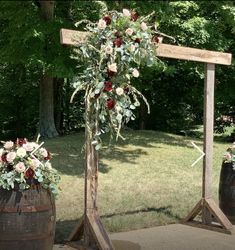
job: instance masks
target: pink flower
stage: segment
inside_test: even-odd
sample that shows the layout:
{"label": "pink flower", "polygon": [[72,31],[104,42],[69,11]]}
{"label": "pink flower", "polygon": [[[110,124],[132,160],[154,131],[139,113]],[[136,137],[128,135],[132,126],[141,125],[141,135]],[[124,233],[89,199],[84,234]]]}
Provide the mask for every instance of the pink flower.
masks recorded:
{"label": "pink flower", "polygon": [[117,88],[116,89],[116,94],[119,95],[119,96],[124,94],[124,92],[123,88],[119,87]]}
{"label": "pink flower", "polygon": [[226,152],[224,156],[226,161],[231,162],[232,158],[232,155],[228,152]]}
{"label": "pink flower", "polygon": [[7,141],[4,145],[4,148],[8,150],[11,149],[12,149],[12,148],[14,145],[15,144],[11,141]]}
{"label": "pink flower", "polygon": [[34,147],[35,146],[31,143],[26,142],[28,143],[24,144],[23,143],[23,147],[25,150],[31,152],[29,151],[33,151]]}
{"label": "pink flower", "polygon": [[9,152],[6,156],[6,158],[7,162],[12,163],[16,157],[16,153],[14,152]]}
{"label": "pink flower", "polygon": [[42,155],[45,159],[48,155],[48,151],[44,148],[40,148],[39,153],[40,151],[41,157]]}
{"label": "pink flower", "polygon": [[139,71],[136,69],[135,68],[132,72],[133,77],[138,78],[139,76]]}
{"label": "pink flower", "polygon": [[31,162],[31,166],[34,170],[35,169],[38,167],[39,167],[40,163],[40,161],[36,159],[32,159]]}
{"label": "pink flower", "polygon": [[125,33],[130,36],[133,34],[134,30],[131,28],[127,28],[129,29],[126,29]]}
{"label": "pink flower", "polygon": [[115,72],[116,74],[117,70],[117,64],[115,63],[110,64],[108,66],[108,70],[112,72]]}
{"label": "pink flower", "polygon": [[15,165],[15,170],[20,173],[24,172],[26,168],[23,162],[19,162],[19,163]]}
{"label": "pink flower", "polygon": [[147,24],[144,22],[142,22],[141,25],[141,29],[144,31],[146,31],[148,28]]}
{"label": "pink flower", "polygon": [[100,19],[98,23],[98,28],[102,30],[104,30],[105,29],[107,25],[105,20],[101,19]]}
{"label": "pink flower", "polygon": [[123,15],[127,17],[130,17],[131,15],[130,11],[127,9],[123,9]]}
{"label": "pink flower", "polygon": [[113,49],[109,44],[105,49],[105,53],[108,54],[112,54],[113,53]]}

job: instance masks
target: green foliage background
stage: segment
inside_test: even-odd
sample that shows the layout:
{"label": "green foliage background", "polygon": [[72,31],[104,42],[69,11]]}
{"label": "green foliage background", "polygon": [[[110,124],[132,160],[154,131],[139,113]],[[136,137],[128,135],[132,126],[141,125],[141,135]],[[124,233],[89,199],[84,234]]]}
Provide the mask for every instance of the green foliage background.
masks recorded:
{"label": "green foliage background", "polygon": [[[58,79],[62,79],[62,87],[55,89],[55,97],[59,94],[62,104],[55,111],[55,116],[61,115],[62,119],[59,125],[59,129],[61,134],[73,131],[82,127],[83,100],[82,96],[78,96],[73,104],[68,103],[73,89],[71,83],[73,78],[79,71],[78,62],[71,58],[72,48],[61,45],[59,39],[59,31],[61,27],[75,29],[74,23],[82,19],[88,19],[94,21],[99,20],[99,11],[102,7],[98,1],[56,1],[54,21],[47,23],[43,22],[40,18],[38,7],[38,1],[1,1],[0,24],[1,29],[0,42],[0,130],[0,138],[8,138],[26,136],[34,136],[37,132],[39,101],[39,82],[43,71],[47,70]],[[175,60],[165,60],[153,69],[147,68],[142,69],[143,74],[135,83],[147,97],[151,105],[151,115],[147,117],[145,108],[141,108],[138,114],[138,122],[130,125],[134,128],[143,128],[179,132],[186,131],[198,124],[202,124],[203,106],[203,88],[204,68],[202,64]],[[212,50],[229,52],[235,54],[235,6],[233,1],[104,1],[110,9],[118,9],[127,8],[136,10],[140,16],[155,11],[155,18],[161,31],[175,38],[175,44]],[[222,115],[229,115],[235,117],[235,65],[233,60],[232,66],[217,66],[216,85],[216,118]],[[169,39],[165,38],[164,43],[174,43]]]}

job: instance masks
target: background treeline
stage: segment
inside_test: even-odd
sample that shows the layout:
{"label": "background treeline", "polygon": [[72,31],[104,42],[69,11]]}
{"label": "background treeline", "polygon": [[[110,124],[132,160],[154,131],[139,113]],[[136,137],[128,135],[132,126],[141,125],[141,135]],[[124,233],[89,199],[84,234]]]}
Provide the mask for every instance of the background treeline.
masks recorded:
{"label": "background treeline", "polygon": [[[135,9],[141,15],[155,11],[155,18],[159,24],[159,30],[175,38],[175,43],[179,45],[229,52],[235,54],[235,5],[233,1],[80,1],[0,1],[0,8],[0,60],[0,138],[33,137],[39,132],[43,137],[52,137],[81,129],[83,125],[83,100],[82,95],[76,97],[74,102],[70,105],[70,98],[73,91],[73,79],[79,72],[79,61],[72,57],[72,49],[61,45],[59,39],[59,32],[61,28],[68,28],[75,29],[74,23],[85,18],[94,21],[99,19],[100,10],[107,5],[109,9],[121,10],[125,8]],[[169,131],[176,133],[191,130],[195,125],[202,124],[203,108],[203,93],[204,65],[197,63],[163,59],[155,68],[142,68],[143,73],[136,83],[148,99],[151,106],[151,116],[146,115],[145,106],[141,107],[137,114],[137,122],[129,125],[136,129],[149,129]],[[222,125],[226,125],[230,122],[219,119],[222,115],[226,118],[235,118],[235,63],[230,66],[217,66],[216,85],[216,129],[222,131]],[[171,39],[164,38],[165,43],[174,43]],[[82,30],[82,26],[77,28]]]}

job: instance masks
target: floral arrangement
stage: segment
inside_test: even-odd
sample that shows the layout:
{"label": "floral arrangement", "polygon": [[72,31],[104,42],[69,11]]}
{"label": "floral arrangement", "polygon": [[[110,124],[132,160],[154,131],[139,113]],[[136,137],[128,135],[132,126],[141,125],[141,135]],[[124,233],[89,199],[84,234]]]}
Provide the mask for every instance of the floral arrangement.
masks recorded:
{"label": "floral arrangement", "polygon": [[229,163],[233,163],[234,166],[235,164],[235,141],[232,146],[227,149],[225,153],[223,158],[224,162]]}
{"label": "floral arrangement", "polygon": [[85,90],[86,111],[86,123],[90,130],[92,142],[95,146],[97,150],[101,147],[101,134],[108,132],[116,135],[116,138],[121,137],[120,130],[123,124],[135,119],[134,111],[140,104],[139,97],[146,103],[149,113],[149,106],[145,97],[134,87],[135,79],[140,76],[140,69],[141,65],[152,66],[160,61],[156,56],[156,46],[162,39],[156,25],[151,25],[148,23],[151,19],[154,13],[144,17],[139,17],[137,13],[124,8],[122,13],[114,11],[108,12],[96,23],[92,23],[86,20],[82,20],[75,25],[78,26],[82,23],[86,23],[85,28],[90,34],[87,42],[77,46],[76,50],[77,56],[83,68],[81,73],[74,82],[74,86],[76,89],[73,94],[71,100],[72,100],[77,92],[81,90]]}
{"label": "floral arrangement", "polygon": [[57,195],[58,191],[57,185],[60,179],[59,175],[58,175],[56,170],[52,168],[50,161],[52,155],[45,148],[41,147],[43,143],[39,144],[35,142],[30,142],[26,139],[17,139],[15,143],[11,141],[3,142],[3,148],[0,148],[0,188],[6,189],[8,190],[13,189],[17,189],[22,190],[30,188],[32,186],[40,184],[44,189],[50,189],[55,196]]}

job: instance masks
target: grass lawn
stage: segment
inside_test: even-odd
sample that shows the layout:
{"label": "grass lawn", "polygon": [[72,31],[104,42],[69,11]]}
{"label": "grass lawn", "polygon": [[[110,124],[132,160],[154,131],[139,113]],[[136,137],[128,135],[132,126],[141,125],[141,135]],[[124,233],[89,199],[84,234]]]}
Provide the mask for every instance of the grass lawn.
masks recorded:
{"label": "grass lawn", "polygon": [[[129,131],[124,133],[127,141],[119,141],[116,146],[112,145],[102,151],[100,157],[99,182],[98,207],[102,220],[108,231],[113,232],[121,231],[167,224],[177,222],[180,218],[184,218],[193,207],[199,200],[201,196],[202,161],[193,167],[190,165],[201,155],[198,151],[192,147],[190,141],[194,141],[201,149],[203,144],[201,139],[195,139],[160,132],[148,131]],[[77,134],[51,139],[46,141],[46,147],[54,154],[53,159],[53,166],[59,170],[62,176],[61,187],[62,190],[57,201],[57,224],[56,241],[59,242],[64,240],[68,235],[83,213],[84,171],[84,158],[82,150],[84,142],[84,133]],[[214,148],[213,189],[214,199],[218,201],[218,191],[219,175],[221,163],[221,158],[229,143],[215,142]]]}

